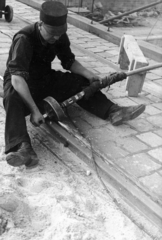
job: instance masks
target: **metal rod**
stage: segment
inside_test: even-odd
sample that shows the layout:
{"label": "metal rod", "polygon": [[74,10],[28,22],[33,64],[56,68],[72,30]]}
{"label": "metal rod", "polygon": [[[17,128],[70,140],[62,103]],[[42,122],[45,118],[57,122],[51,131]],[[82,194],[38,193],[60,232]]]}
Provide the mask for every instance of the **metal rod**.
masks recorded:
{"label": "metal rod", "polygon": [[127,75],[128,76],[129,76],[140,73],[144,72],[158,68],[162,67],[162,63],[158,63],[158,64],[153,65],[140,68],[136,69],[126,73]]}
{"label": "metal rod", "polygon": [[100,21],[99,23],[106,23],[115,19],[117,19],[124,16],[128,15],[132,13],[137,12],[141,10],[145,9],[158,4],[162,3],[162,0],[161,1],[155,2],[151,4],[146,5],[142,7],[134,9],[135,10],[131,10],[122,14],[120,14],[116,16],[111,17],[105,20]]}
{"label": "metal rod", "polygon": [[82,9],[83,1],[84,0],[80,0],[79,3],[79,7],[81,7]]}

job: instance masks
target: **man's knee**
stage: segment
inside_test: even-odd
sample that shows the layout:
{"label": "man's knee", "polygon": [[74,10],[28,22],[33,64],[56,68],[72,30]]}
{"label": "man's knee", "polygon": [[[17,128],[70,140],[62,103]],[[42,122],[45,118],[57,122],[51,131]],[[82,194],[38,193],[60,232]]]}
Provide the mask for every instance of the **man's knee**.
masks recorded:
{"label": "man's knee", "polygon": [[15,89],[12,87],[10,87],[10,88],[5,91],[4,90],[4,95],[3,102],[4,108],[7,108],[8,106],[12,106],[19,103],[19,104],[23,104],[22,99]]}

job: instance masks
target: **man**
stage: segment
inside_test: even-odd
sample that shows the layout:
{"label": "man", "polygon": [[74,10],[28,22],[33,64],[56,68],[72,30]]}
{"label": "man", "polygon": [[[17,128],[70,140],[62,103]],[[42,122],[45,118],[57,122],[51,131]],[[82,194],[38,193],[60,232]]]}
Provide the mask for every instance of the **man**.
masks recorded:
{"label": "man", "polygon": [[[38,126],[45,121],[40,109],[38,107],[39,103],[47,96],[52,96],[59,102],[63,101],[79,92],[84,88],[94,81],[100,81],[99,77],[94,74],[81,65],[75,58],[74,54],[71,52],[69,39],[66,33],[67,29],[67,9],[62,3],[54,1],[47,1],[42,4],[40,12],[40,21],[26,27],[19,31],[13,38],[7,62],[7,68],[4,75],[4,105],[6,112],[5,135],[5,150],[7,163],[13,166],[19,166],[24,165],[28,167],[34,166],[38,164],[38,159],[36,154],[32,148],[30,138],[27,131],[25,117],[30,114],[30,120],[34,126]],[[120,125],[122,122],[133,119],[140,115],[144,110],[146,106],[142,105],[127,107],[120,107],[109,100],[101,91],[97,91],[88,99],[82,99],[77,103],[88,111],[103,119],[109,119],[113,125]],[[64,69],[69,70],[65,73],[51,69],[51,63],[54,59],[56,55],[59,58]],[[121,80],[127,77],[125,73],[115,75]]]}

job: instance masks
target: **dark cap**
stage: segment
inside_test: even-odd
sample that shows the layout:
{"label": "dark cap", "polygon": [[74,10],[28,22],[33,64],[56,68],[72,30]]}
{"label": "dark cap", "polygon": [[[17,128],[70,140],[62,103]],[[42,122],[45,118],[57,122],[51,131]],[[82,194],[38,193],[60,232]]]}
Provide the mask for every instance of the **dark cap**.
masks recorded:
{"label": "dark cap", "polygon": [[61,2],[53,1],[46,1],[48,2],[44,2],[41,6],[40,15],[40,20],[45,23],[45,24],[51,26],[55,31],[55,27],[57,31],[64,32],[67,30],[67,24],[66,19],[67,21],[67,15],[68,11],[65,5],[64,6]]}

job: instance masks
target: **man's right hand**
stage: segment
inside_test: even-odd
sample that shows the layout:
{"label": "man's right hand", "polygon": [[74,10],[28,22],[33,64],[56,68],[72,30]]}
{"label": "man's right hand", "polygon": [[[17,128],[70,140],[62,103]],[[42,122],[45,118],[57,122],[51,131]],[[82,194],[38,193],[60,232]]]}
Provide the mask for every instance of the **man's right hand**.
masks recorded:
{"label": "man's right hand", "polygon": [[111,85],[115,83],[123,80],[127,78],[127,74],[124,72],[115,72],[113,73],[112,73],[108,76],[107,76],[102,79],[101,88],[104,88]]}
{"label": "man's right hand", "polygon": [[14,88],[18,93],[21,97],[29,109],[31,113],[31,115],[30,120],[33,125],[37,127],[41,125],[41,124],[45,122],[45,121],[42,114],[40,112],[38,108],[31,95],[30,91],[26,82],[21,76],[13,75],[12,76],[12,80],[11,78],[12,84]]}
{"label": "man's right hand", "polygon": [[37,111],[36,111],[32,113],[31,112],[30,120],[32,124],[36,127],[38,127],[42,124],[45,123],[45,120],[43,116],[40,112],[39,110]]}

